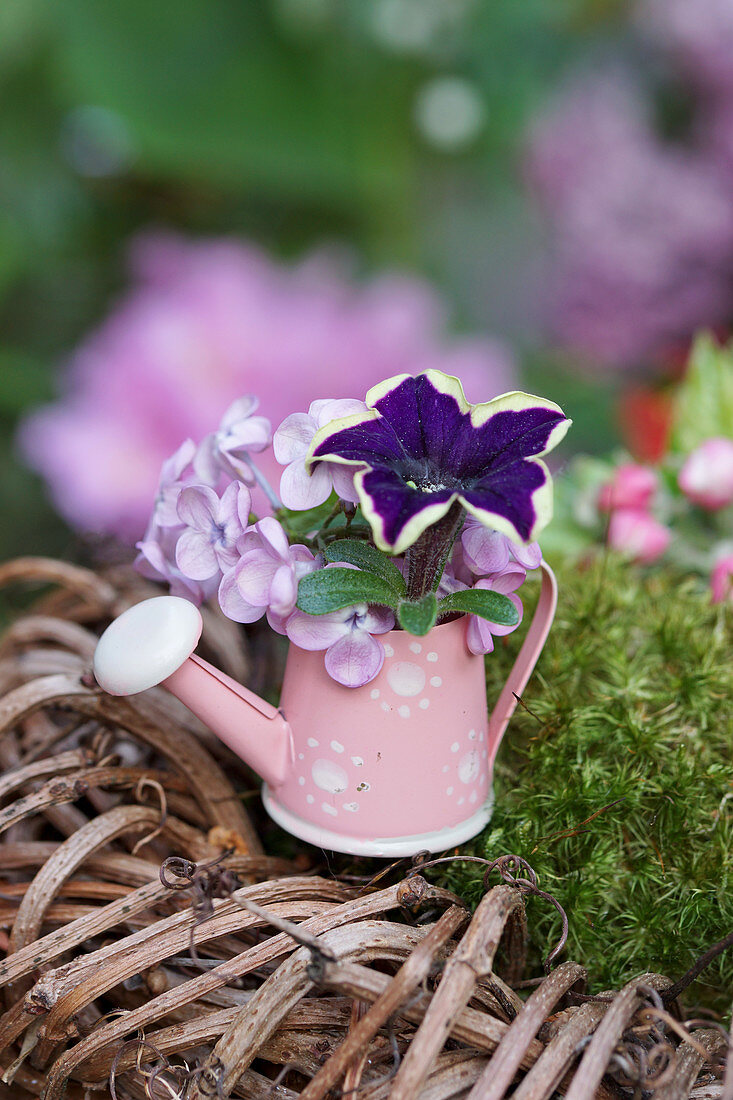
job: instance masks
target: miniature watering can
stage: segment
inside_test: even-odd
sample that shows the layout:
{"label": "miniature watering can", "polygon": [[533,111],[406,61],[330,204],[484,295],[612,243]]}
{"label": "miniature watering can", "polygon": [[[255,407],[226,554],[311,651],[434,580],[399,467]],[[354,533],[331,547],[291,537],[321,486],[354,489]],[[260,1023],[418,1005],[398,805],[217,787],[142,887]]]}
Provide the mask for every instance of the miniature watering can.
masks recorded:
{"label": "miniature watering can", "polygon": [[448,849],[476,835],[490,819],[493,806],[491,779],[494,759],[506,727],[542,649],[555,613],[558,592],[552,570],[543,562],[540,598],[526,637],[489,718],[483,657],[471,654],[465,643],[466,618],[441,623],[421,638],[399,629],[381,636],[386,658],[378,676],[362,688],[347,688],[332,680],[325,670],[323,655],[290,645],[279,710],[194,654],[203,627],[199,609],[183,598],[166,596],[149,599],[127,610],[102,634],[94,658],[94,673],[101,688],[113,695],[132,695],[162,683],[264,779],[263,800],[269,815],[290,833],[318,847],[360,855],[395,857]]}

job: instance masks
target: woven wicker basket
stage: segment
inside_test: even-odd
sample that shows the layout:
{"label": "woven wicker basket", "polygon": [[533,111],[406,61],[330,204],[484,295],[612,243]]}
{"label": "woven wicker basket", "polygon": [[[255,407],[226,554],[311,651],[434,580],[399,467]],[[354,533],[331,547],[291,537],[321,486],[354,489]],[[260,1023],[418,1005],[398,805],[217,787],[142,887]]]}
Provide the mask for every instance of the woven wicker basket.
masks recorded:
{"label": "woven wicker basket", "polygon": [[[526,936],[524,897],[539,890],[514,857],[496,861],[497,877],[472,917],[459,898],[431,884],[414,869],[392,868],[380,878],[317,873],[318,854],[309,849],[294,863],[266,855],[241,798],[253,780],[178,702],[157,689],[126,701],[101,695],[89,674],[98,628],[150,590],[125,570],[106,577],[46,559],[23,559],[0,566],[0,582],[44,583],[47,594],[7,629],[0,646],[0,979],[4,1004],[0,1027],[0,1097],[87,1100],[95,1095],[154,1100],[188,1097],[314,1098],[357,1094],[362,1100],[468,1097],[485,1100],[654,1096],[655,1100],[733,1099],[733,1057],[726,1077],[727,1035],[714,1023],[686,1021],[678,1000],[682,983],[645,973],[620,991],[588,998],[582,966],[564,961],[540,980],[522,982]],[[237,678],[247,678],[248,659],[240,631],[208,611],[204,640],[216,662]]]}

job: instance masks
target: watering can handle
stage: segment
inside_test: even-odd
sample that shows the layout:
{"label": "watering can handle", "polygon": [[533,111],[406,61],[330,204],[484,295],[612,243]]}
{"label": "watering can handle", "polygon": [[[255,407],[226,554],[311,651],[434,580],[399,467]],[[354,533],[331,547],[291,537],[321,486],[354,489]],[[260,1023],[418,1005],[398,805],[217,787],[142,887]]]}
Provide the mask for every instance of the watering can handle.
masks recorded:
{"label": "watering can handle", "polygon": [[545,642],[554,618],[557,602],[557,583],[553,570],[543,561],[541,565],[542,577],[540,596],[528,632],[489,719],[488,734],[488,744],[490,763],[494,760],[504,733],[517,704],[517,697],[521,695],[533,671]]}

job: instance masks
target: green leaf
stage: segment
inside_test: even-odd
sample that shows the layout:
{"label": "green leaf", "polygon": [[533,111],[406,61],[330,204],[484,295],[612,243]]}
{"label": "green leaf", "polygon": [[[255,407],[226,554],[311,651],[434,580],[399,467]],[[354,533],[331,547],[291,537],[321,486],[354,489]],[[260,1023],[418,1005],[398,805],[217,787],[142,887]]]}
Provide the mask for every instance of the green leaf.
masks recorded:
{"label": "green leaf", "polygon": [[420,599],[415,601],[402,600],[398,605],[398,620],[403,629],[415,635],[422,636],[428,633],[436,623],[438,609],[438,602],[434,592],[429,592]]}
{"label": "green leaf", "polygon": [[323,553],[329,562],[345,562],[376,575],[386,582],[395,593],[402,596],[406,591],[406,585],[403,577],[393,560],[375,547],[363,540],[351,539],[339,539],[330,544]]}
{"label": "green leaf", "polygon": [[289,535],[296,537],[309,537],[319,530],[332,511],[334,506],[338,499],[334,491],[323,504],[313,508],[300,511],[288,509],[284,507],[279,510],[276,517],[286,529]]}
{"label": "green leaf", "polygon": [[370,572],[344,568],[330,568],[313,572],[302,577],[299,584],[297,606],[301,610],[312,615],[321,615],[360,603],[373,603],[391,607],[395,607],[397,600],[394,590],[381,578]]}
{"label": "green leaf", "polygon": [[477,615],[499,625],[514,626],[519,622],[519,614],[516,608],[507,596],[491,590],[481,589],[472,589],[455,592],[441,599],[438,606],[441,618],[452,612],[459,612]]}
{"label": "green leaf", "polygon": [[733,342],[724,347],[719,346],[709,334],[702,334],[696,339],[691,354],[687,373],[677,392],[674,410],[671,444],[674,451],[687,455],[708,437],[733,437]]}

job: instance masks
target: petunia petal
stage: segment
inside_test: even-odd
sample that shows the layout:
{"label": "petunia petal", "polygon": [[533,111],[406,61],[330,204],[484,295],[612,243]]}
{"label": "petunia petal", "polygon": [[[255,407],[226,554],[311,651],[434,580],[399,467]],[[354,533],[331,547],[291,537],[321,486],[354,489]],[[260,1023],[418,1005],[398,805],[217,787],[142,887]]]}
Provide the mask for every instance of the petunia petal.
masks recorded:
{"label": "petunia petal", "polygon": [[415,459],[427,462],[430,467],[442,471],[457,469],[455,448],[464,436],[473,435],[467,411],[470,407],[466,401],[459,381],[436,371],[429,371],[414,378],[407,375],[398,385],[383,393],[380,385],[368,391],[369,404],[379,395],[373,406],[392,427],[406,454]]}
{"label": "petunia petal", "polygon": [[460,497],[467,510],[483,524],[499,531],[515,542],[528,542],[547,521],[552,514],[552,483],[547,469],[541,460],[518,460],[508,467],[489,472],[472,486],[461,491]]}
{"label": "petunia petal", "polygon": [[384,634],[394,629],[395,623],[395,617],[392,611],[384,607],[373,606],[368,609],[362,623],[363,629],[367,631],[371,634]]}
{"label": "petunia petal", "polygon": [[325,427],[332,421],[365,412],[367,407],[364,401],[358,399],[346,398],[342,399],[314,400],[309,407],[309,415],[313,418],[318,430]]}
{"label": "petunia petal", "polygon": [[325,669],[333,679],[347,687],[359,687],[371,681],[381,669],[384,659],[384,650],[382,645],[366,631],[353,630],[330,646],[325,657]]}
{"label": "petunia petal", "polygon": [[445,515],[456,498],[456,494],[448,489],[425,494],[407,485],[398,474],[388,469],[358,470],[354,480],[363,512],[371,527],[376,544],[381,549],[397,554],[413,544],[423,531]]}
{"label": "petunia petal", "polygon": [[306,466],[309,470],[321,459],[348,464],[386,465],[404,460],[405,449],[390,423],[372,409],[365,412],[334,421],[317,433],[310,446],[306,460]]}

